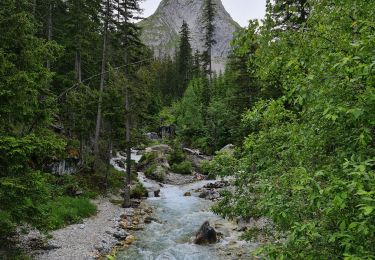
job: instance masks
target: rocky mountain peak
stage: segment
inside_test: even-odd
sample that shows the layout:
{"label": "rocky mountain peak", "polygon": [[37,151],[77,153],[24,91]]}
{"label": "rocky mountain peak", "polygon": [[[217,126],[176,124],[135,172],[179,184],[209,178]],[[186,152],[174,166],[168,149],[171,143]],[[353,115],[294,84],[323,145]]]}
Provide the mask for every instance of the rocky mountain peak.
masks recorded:
{"label": "rocky mountain peak", "polygon": [[[187,22],[191,31],[191,43],[193,49],[202,50],[202,41],[204,34],[202,27],[202,15],[203,5],[205,0],[162,0],[158,8],[154,14],[140,23],[141,27],[143,28],[142,39],[148,46],[152,48],[156,57],[173,56],[178,45],[179,33],[183,20]],[[215,38],[217,42],[213,49],[213,64],[214,70],[218,71],[223,69],[229,50],[229,45],[235,31],[240,27],[231,17],[222,4],[221,0],[214,0],[217,11],[215,22],[216,27]]]}

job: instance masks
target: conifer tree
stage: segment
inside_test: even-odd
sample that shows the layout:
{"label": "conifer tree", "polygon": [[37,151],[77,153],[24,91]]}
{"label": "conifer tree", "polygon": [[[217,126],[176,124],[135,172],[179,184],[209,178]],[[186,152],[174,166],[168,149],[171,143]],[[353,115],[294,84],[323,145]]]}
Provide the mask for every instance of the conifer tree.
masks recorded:
{"label": "conifer tree", "polygon": [[275,27],[282,30],[289,29],[300,29],[301,25],[305,23],[309,15],[310,11],[310,5],[308,0],[277,0],[272,3],[269,1],[267,5],[269,10],[270,17],[273,21],[275,23]]}
{"label": "conifer tree", "polygon": [[202,72],[201,59],[202,56],[199,50],[195,50],[195,52],[192,58],[192,75],[193,77],[197,77],[201,76]]}
{"label": "conifer tree", "polygon": [[96,124],[94,142],[94,152],[97,157],[99,150],[99,137],[101,128],[102,114],[102,107],[103,93],[105,85],[105,72],[107,60],[107,56],[108,34],[108,29],[110,21],[111,9],[110,0],[106,0],[105,2],[104,9],[105,7],[104,18],[103,38],[102,53],[101,70],[100,85],[99,92],[98,107],[96,120]]}
{"label": "conifer tree", "polygon": [[[139,6],[140,0],[124,0],[119,2],[118,7],[119,17],[117,23],[117,29],[119,34],[120,46],[122,47],[124,60],[124,70],[125,78],[129,78],[133,71],[127,67],[133,60],[138,58],[137,52],[140,50],[143,45],[140,40],[140,28],[136,25],[135,21],[141,17],[137,16],[141,11],[140,4]],[[127,80],[125,80],[124,92],[125,100],[125,123],[126,159],[126,179],[124,201],[123,207],[130,207],[130,196],[131,174],[131,128],[130,93],[131,95],[130,87]]]}
{"label": "conifer tree", "polygon": [[212,80],[212,52],[213,46],[217,43],[215,39],[215,26],[214,21],[215,23],[216,9],[216,5],[213,0],[205,0],[203,9],[202,18],[203,27],[204,33],[204,38],[202,39],[204,43],[204,49],[202,57],[203,65],[206,73],[209,77],[210,81]]}
{"label": "conifer tree", "polygon": [[46,43],[41,39],[35,36],[37,28],[32,18],[31,13],[27,12],[29,3],[25,0],[8,0],[0,2],[0,90],[0,133],[2,130],[14,135],[21,135],[33,132],[36,128],[41,128],[50,122],[53,108],[50,92],[50,83],[53,75],[43,67],[44,61],[54,59],[56,52],[60,48],[56,44],[50,43]]}
{"label": "conifer tree", "polygon": [[178,64],[177,63],[178,68],[179,78],[178,96],[182,96],[191,78],[192,58],[192,50],[190,42],[190,30],[188,25],[184,19],[180,32],[180,38],[178,54],[177,60]]}

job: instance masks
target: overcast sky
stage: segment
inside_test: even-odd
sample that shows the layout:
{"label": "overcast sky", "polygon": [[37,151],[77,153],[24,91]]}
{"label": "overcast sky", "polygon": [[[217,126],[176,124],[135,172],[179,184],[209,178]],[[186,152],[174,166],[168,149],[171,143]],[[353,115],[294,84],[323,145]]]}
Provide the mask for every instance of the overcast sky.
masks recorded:
{"label": "overcast sky", "polygon": [[[266,0],[222,0],[223,3],[226,9],[230,14],[234,20],[238,22],[242,26],[247,26],[249,19],[262,19],[265,14],[265,10]],[[141,5],[144,10],[144,17],[147,17],[154,13],[159,4],[162,0],[145,0],[145,2]]]}

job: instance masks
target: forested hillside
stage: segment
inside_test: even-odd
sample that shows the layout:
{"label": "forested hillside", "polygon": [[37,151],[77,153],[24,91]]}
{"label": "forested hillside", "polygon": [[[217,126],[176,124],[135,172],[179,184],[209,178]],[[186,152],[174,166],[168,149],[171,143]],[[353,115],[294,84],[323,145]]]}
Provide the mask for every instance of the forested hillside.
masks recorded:
{"label": "forested hillside", "polygon": [[[0,236],[4,238],[19,224],[28,223],[47,230],[57,228],[95,213],[95,208],[87,199],[112,188],[123,186],[121,174],[113,172],[108,168],[111,151],[132,146],[125,138],[126,130],[134,132],[133,143],[141,129],[137,126],[157,109],[162,96],[157,91],[156,77],[164,74],[164,61],[154,61],[149,51],[139,40],[139,29],[135,24],[139,10],[138,1],[124,1],[78,0],[68,1],[50,0],[46,1],[14,0],[4,0],[0,4],[0,152]],[[74,161],[77,175],[60,177],[50,174],[64,160]],[[82,197],[71,197],[77,192],[81,193],[83,188],[86,195]],[[133,129],[125,128],[126,122],[131,123]]]}
{"label": "forested hillside", "polygon": [[[203,53],[193,49],[191,43],[191,30],[185,21],[180,26],[178,49],[173,57],[153,58],[153,52],[140,41],[141,30],[138,24],[141,14],[138,0],[0,0],[0,241],[8,241],[18,226],[27,224],[44,231],[60,228],[95,214],[96,209],[89,199],[124,188],[124,206],[129,208],[131,195],[130,183],[135,170],[130,159],[131,147],[144,147],[150,143],[145,134],[173,128],[173,140],[163,140],[178,148],[185,147],[198,149],[214,159],[203,164],[203,173],[210,178],[223,178],[231,181],[232,187],[221,192],[222,198],[212,207],[216,214],[232,219],[268,218],[272,224],[269,230],[248,229],[243,236],[247,241],[259,241],[260,237],[265,238],[254,254],[267,259],[375,259],[375,1],[361,0],[288,0],[268,1],[266,17],[262,22],[253,21],[235,33],[225,71],[217,72],[212,69],[212,50],[216,44],[215,35],[220,33],[215,26],[215,5],[213,0],[205,0],[202,11]],[[126,178],[109,164],[116,151],[124,151],[127,156]],[[191,173],[191,166],[176,155],[176,171]],[[71,162],[75,174],[60,174],[56,170],[62,162]],[[236,147],[233,153],[217,152],[229,143]]]}

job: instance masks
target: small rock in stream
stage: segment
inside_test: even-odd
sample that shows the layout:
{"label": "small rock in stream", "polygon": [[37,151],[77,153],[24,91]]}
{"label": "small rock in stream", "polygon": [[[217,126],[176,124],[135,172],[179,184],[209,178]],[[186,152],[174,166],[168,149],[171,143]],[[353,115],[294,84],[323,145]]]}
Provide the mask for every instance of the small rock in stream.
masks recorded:
{"label": "small rock in stream", "polygon": [[156,219],[152,217],[148,216],[144,219],[144,223],[149,224],[153,221],[155,222],[159,222],[158,223],[160,222]]}

